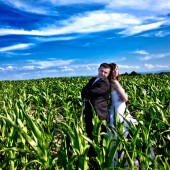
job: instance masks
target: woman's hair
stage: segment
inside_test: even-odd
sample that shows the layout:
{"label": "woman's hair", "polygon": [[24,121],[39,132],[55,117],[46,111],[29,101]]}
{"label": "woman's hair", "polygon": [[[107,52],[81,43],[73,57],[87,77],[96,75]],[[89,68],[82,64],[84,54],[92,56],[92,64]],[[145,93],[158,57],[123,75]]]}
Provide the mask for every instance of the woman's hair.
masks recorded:
{"label": "woman's hair", "polygon": [[[110,63],[111,71],[110,81],[113,77],[112,76],[112,71],[117,67],[118,69],[118,65],[114,63]],[[119,80],[119,72],[118,75],[116,78],[116,80],[120,81]]]}

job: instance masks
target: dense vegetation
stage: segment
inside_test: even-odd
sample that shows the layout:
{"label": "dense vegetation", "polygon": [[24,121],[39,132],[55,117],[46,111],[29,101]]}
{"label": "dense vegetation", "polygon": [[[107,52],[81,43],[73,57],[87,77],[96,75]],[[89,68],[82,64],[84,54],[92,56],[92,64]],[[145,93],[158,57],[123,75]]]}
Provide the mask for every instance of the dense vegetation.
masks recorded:
{"label": "dense vegetation", "polygon": [[[170,74],[164,74],[162,75],[141,75],[131,76],[125,75],[121,77],[120,82],[125,89],[129,96],[129,100],[127,103],[127,108],[130,112],[139,122],[137,126],[129,128],[130,134],[128,138],[124,140],[121,128],[121,124],[117,122],[114,129],[119,133],[117,140],[115,137],[109,138],[107,134],[103,134],[103,141],[101,144],[99,136],[101,124],[105,123],[98,120],[96,116],[94,118],[94,139],[92,142],[85,133],[83,117],[82,113],[83,105],[80,93],[82,88],[87,82],[90,77],[58,78],[48,78],[36,80],[14,81],[1,81],[0,86],[0,169],[20,170],[21,169],[43,169],[47,170],[58,169],[64,169],[68,170],[75,169],[90,169],[89,159],[88,155],[89,143],[93,146],[97,154],[94,159],[101,169],[111,169],[112,159],[117,151],[124,151],[124,155],[123,159],[119,159],[117,167],[124,169],[125,163],[129,170],[137,168],[134,164],[134,159],[138,159],[140,169],[144,170],[149,169],[170,169],[170,149],[169,151],[170,142]],[[154,148],[155,157],[151,159],[150,152],[150,148]],[[114,140],[115,145],[111,145]],[[108,129],[113,130],[109,126]]]}

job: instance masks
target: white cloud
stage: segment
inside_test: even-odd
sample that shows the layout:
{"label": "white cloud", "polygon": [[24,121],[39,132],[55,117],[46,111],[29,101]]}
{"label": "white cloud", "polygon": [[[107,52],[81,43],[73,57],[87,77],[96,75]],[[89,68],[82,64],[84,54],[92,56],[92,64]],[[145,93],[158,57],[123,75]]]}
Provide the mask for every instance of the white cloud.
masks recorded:
{"label": "white cloud", "polygon": [[[131,0],[126,1],[124,0],[85,0],[87,1],[81,0],[75,0],[69,1],[71,0],[45,0],[42,2],[51,2],[51,4],[60,5],[81,4],[79,3],[84,4],[98,3],[107,5],[108,8],[115,9],[125,8],[130,9],[145,10],[155,12],[165,13],[166,12],[168,13],[170,9],[170,2],[166,0],[139,0],[141,1]],[[152,5],[152,9],[151,7]]]}
{"label": "white cloud", "polygon": [[105,11],[97,11],[95,12],[89,12],[82,16],[81,15],[79,16],[70,18],[67,22],[68,27],[65,28],[68,30],[72,30],[72,31],[76,28],[77,32],[92,32],[103,31],[105,30],[123,28],[132,25],[140,24],[141,23],[140,19],[138,19],[135,17],[131,15],[126,14],[114,13],[109,13]]}
{"label": "white cloud", "polygon": [[48,32],[48,34],[44,32],[37,30],[33,30],[29,31],[22,29],[12,29],[6,28],[8,29],[2,28],[0,30],[0,35],[11,35],[9,34],[14,35],[39,35],[43,36],[44,33],[44,36],[48,35],[52,35],[54,34],[49,34]]}
{"label": "white cloud", "polygon": [[58,27],[55,25],[50,25],[47,27],[42,28],[39,30],[32,30],[30,31],[22,29],[16,30],[18,29],[3,29],[5,28],[0,29],[0,35],[16,34],[17,35],[28,35],[45,36],[58,35],[76,33],[87,33],[103,31],[113,29],[120,29],[126,28],[130,26],[133,26],[141,24],[141,19],[135,17],[135,16],[127,14],[115,13],[109,13],[106,11],[92,11],[94,12],[84,13],[75,17],[71,17],[70,19],[63,21],[62,22],[63,27]]}
{"label": "white cloud", "polygon": [[144,61],[156,59],[165,58],[170,56],[170,53],[164,53],[162,54],[151,54],[140,58],[140,60]]}
{"label": "white cloud", "polygon": [[70,67],[66,66],[62,67],[61,66],[61,70],[62,72],[69,71],[74,71],[74,69]]}
{"label": "white cloud", "polygon": [[161,68],[169,68],[169,66],[167,65],[161,65],[157,64],[156,67]]}
{"label": "white cloud", "polygon": [[122,69],[120,68],[125,69],[139,69],[141,67],[139,66],[127,65],[118,65],[119,68]]}
{"label": "white cloud", "polygon": [[15,67],[10,65],[8,66],[7,66],[5,70],[13,70],[17,68]]}
{"label": "white cloud", "polygon": [[170,2],[166,0],[139,0],[141,1],[131,0],[126,1],[124,0],[85,0],[87,1],[81,0],[43,0],[35,1],[31,0],[27,1],[19,0],[4,0],[3,2],[22,11],[25,11],[33,13],[44,14],[53,15],[57,15],[58,13],[59,12],[55,11],[54,12],[55,6],[68,5],[78,4],[76,5],[84,4],[92,4],[96,3],[105,5],[105,8],[115,11],[116,10],[124,10],[128,9],[132,11],[135,10],[144,11],[145,14],[150,13],[164,14],[168,14],[170,10]]}
{"label": "white cloud", "polygon": [[22,69],[27,70],[34,70],[35,68],[35,66],[23,66]]}
{"label": "white cloud", "polygon": [[23,54],[18,54],[16,55],[20,55],[27,56],[33,54],[31,53],[21,53]]}
{"label": "white cloud", "polygon": [[13,65],[8,64],[8,65],[3,66],[5,67],[0,67],[0,70],[5,71],[14,71],[15,70],[16,72],[17,68],[17,67]]}
{"label": "white cloud", "polygon": [[116,0],[108,1],[110,0],[106,1],[108,2],[108,6],[111,8],[116,9],[124,8],[125,9],[135,9],[141,11],[141,10],[150,12],[154,13],[152,12],[163,13],[170,13],[168,12],[170,9],[170,2],[166,0],[142,0],[138,1],[134,0],[130,0],[126,1],[122,0]]}
{"label": "white cloud", "polygon": [[9,79],[12,80],[23,80],[30,79],[37,78],[35,75],[35,78],[33,74],[31,78],[31,76],[29,72],[23,72],[21,73],[17,73],[13,74],[12,78],[11,79],[11,75]]}
{"label": "white cloud", "polygon": [[[165,37],[169,35],[170,35],[170,32],[166,30],[160,31],[155,31],[157,30],[147,33],[143,33],[143,34],[139,36],[148,37]],[[168,25],[169,25],[169,24],[168,23]]]}
{"label": "white cloud", "polygon": [[143,50],[137,50],[131,53],[133,53],[143,55],[148,55],[149,53],[147,51]]}
{"label": "white cloud", "polygon": [[89,71],[97,70],[97,68],[96,67],[91,65],[87,65],[86,67],[85,65],[85,69]]}
{"label": "white cloud", "polygon": [[60,72],[58,70],[54,69],[52,70],[47,70],[44,72],[49,73],[53,73]]}
{"label": "white cloud", "polygon": [[153,64],[149,64],[145,63],[144,66],[148,69],[156,69],[158,68],[161,69],[159,68],[164,69],[170,69],[170,65],[165,65]]}
{"label": "white cloud", "polygon": [[6,70],[4,68],[0,67],[0,70]]}
{"label": "white cloud", "polygon": [[22,11],[24,11],[32,13],[41,14],[45,14],[49,13],[50,5],[49,7],[47,6],[42,3],[44,1],[33,1],[33,2],[30,0],[30,1],[14,0],[16,1],[10,0],[5,0],[5,3]]}
{"label": "white cloud", "polygon": [[163,31],[159,31],[155,33],[155,36],[158,37],[164,37],[168,35],[170,35],[170,32],[166,31],[168,32]]}
{"label": "white cloud", "polygon": [[142,61],[152,60],[151,59],[153,58],[150,56],[146,56],[139,59]]}
{"label": "white cloud", "polygon": [[5,71],[13,71],[11,70],[19,71],[23,71],[27,70],[25,71],[37,70],[41,69],[42,70],[46,69],[45,73],[48,69],[55,67],[61,71],[63,71],[65,68],[65,72],[67,70],[69,70],[69,67],[71,71],[71,67],[72,66],[67,66],[69,65],[75,60],[58,60],[54,59],[52,60],[47,60],[41,61],[29,60],[25,61],[25,62],[22,66],[17,64],[17,63],[13,65],[8,65],[3,68],[4,67],[0,67],[0,70]]}
{"label": "white cloud", "polygon": [[141,33],[145,31],[147,31],[159,28],[160,26],[166,23],[166,21],[159,21],[161,22],[149,23],[151,24],[140,25],[129,27],[126,29],[118,33],[124,35],[129,36]]}
{"label": "white cloud", "polygon": [[80,72],[80,74],[84,72],[87,74],[90,72],[90,73],[95,74],[96,74],[100,65],[101,64],[95,63],[97,64],[92,64],[88,63],[90,64],[74,64],[70,65],[72,64],[69,65],[69,70],[71,68],[72,69],[78,73],[79,74]]}
{"label": "white cloud", "polygon": [[72,60],[53,60],[49,61],[49,60],[42,61],[38,61],[30,60],[31,61],[27,61],[29,62],[37,68],[42,69],[44,69],[52,67],[56,67],[68,65],[72,63],[74,61]]}
{"label": "white cloud", "polygon": [[[10,57],[13,56],[17,56],[15,55],[20,56],[28,56],[32,54],[33,53],[23,53],[11,52],[11,51],[9,48],[10,51],[0,51],[1,52],[3,52],[3,55]],[[19,50],[21,49],[17,49],[15,50]],[[22,48],[21,50],[23,50]],[[4,47],[3,46],[3,48],[4,48]],[[6,47],[5,46],[5,48],[6,48]],[[0,49],[1,49],[1,48],[0,47]]]}
{"label": "white cloud", "polygon": [[18,44],[6,47],[0,48],[0,52],[3,52],[15,50],[21,50],[26,49],[33,45],[34,44],[29,43],[27,44]]}
{"label": "white cloud", "polygon": [[53,37],[49,38],[45,37],[46,38],[42,37],[35,37],[34,39],[41,42],[47,42],[51,41],[49,42],[54,41],[64,41],[71,40],[81,37],[79,36],[67,36],[65,37]]}
{"label": "white cloud", "polygon": [[144,66],[148,69],[153,69],[155,66],[152,64],[144,64]]}
{"label": "white cloud", "polygon": [[[139,16],[135,14],[131,14],[126,11],[112,12],[111,10],[107,11],[106,9],[102,9],[104,10],[83,13],[76,15],[75,15],[70,18],[69,19],[54,23],[44,27],[41,26],[41,28],[36,30],[32,30],[1,28],[0,31],[0,35],[9,35],[7,34],[24,35],[45,36],[59,35],[75,33],[89,33],[109,30],[114,29],[122,29],[124,30],[117,33],[123,35],[128,36],[140,33],[151,30],[156,29],[165,24],[169,24],[168,19],[162,17],[162,18],[150,15],[146,17],[147,16]],[[67,36],[69,37],[64,37],[50,38],[45,41],[65,40],[69,40],[74,38],[78,38],[79,37]],[[39,40],[45,40],[40,38],[39,38]]]}

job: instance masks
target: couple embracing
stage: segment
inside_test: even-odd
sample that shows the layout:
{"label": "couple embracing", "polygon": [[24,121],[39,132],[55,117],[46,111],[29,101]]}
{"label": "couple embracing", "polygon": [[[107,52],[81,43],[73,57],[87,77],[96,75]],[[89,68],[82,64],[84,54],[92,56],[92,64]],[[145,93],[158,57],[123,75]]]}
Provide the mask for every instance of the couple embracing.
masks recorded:
{"label": "couple embracing", "polygon": [[[114,117],[114,111],[116,111],[117,119],[121,122],[125,121],[124,120],[123,115],[124,117],[126,107],[126,103],[128,100],[128,96],[123,88],[119,82],[119,73],[118,66],[114,63],[109,64],[107,63],[103,63],[99,66],[98,71],[98,76],[96,77],[91,78],[87,84],[82,90],[81,92],[82,98],[84,102],[84,110],[86,129],[87,135],[92,139],[93,124],[92,123],[93,114],[92,107],[94,108],[95,112],[100,120],[106,120],[109,125],[113,126]],[[127,121],[134,123],[138,122],[129,114],[125,116]],[[124,137],[127,137],[128,132],[127,131],[125,125],[124,127]],[[101,131],[107,133],[107,129],[103,125]],[[109,101],[111,95],[111,106],[109,107],[108,105]],[[116,132],[115,135],[116,137]]]}
{"label": "couple embracing", "polygon": [[[103,63],[99,66],[98,71],[98,76],[96,77],[91,78],[87,84],[82,90],[81,94],[84,102],[84,111],[87,135],[91,138],[92,138],[92,131],[93,127],[92,122],[93,114],[91,106],[93,107],[97,115],[100,120],[106,120],[111,126],[113,125],[114,111],[115,109],[117,114],[117,119],[121,122],[124,120],[123,117],[126,107],[126,103],[128,100],[128,96],[123,88],[119,82],[119,73],[118,66],[114,63],[109,64],[107,63]],[[130,122],[134,123],[137,121],[131,117],[129,113],[126,117]],[[111,95],[111,106],[109,109],[108,102]],[[102,131],[107,132],[107,130],[103,127]]]}

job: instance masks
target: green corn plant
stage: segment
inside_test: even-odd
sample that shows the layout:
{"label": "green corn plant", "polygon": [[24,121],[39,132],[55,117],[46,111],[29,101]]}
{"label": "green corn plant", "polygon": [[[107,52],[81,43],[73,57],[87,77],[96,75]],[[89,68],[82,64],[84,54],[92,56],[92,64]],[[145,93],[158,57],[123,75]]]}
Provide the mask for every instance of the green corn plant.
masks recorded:
{"label": "green corn plant", "polygon": [[93,120],[92,118],[93,126],[93,140],[89,139],[87,136],[83,135],[83,136],[94,149],[96,155],[97,156],[89,158],[96,162],[101,169],[112,169],[112,161],[114,156],[115,156],[117,149],[119,146],[121,142],[120,140],[117,140],[115,145],[113,145],[113,141],[114,139],[109,137],[107,133],[105,132],[101,132],[101,126],[106,126],[104,127],[108,128],[107,122],[99,120],[97,115],[96,117],[96,114],[94,110],[93,111]]}
{"label": "green corn plant", "polygon": [[[0,124],[0,160],[1,158],[0,167],[3,169],[42,169],[46,166],[43,159],[39,158],[40,153],[43,155],[48,155],[51,163],[49,167],[57,169],[78,169],[83,168],[83,158],[85,157],[84,169],[86,163],[89,167],[90,158],[85,156],[88,150],[89,144],[93,146],[98,154],[93,160],[103,169],[110,169],[111,162],[114,157],[116,152],[124,152],[124,158],[118,159],[116,169],[123,169],[126,162],[128,163],[127,168],[136,168],[134,164],[134,159],[137,158],[141,169],[169,169],[169,129],[170,116],[169,118],[170,106],[169,98],[170,90],[170,74],[163,74],[159,75],[121,76],[121,82],[130,99],[127,103],[127,107],[130,112],[136,119],[141,121],[137,127],[128,129],[129,135],[127,139],[122,138],[121,124],[118,124],[114,129],[110,129],[112,138],[105,133],[100,133],[100,127],[107,124],[94,119],[94,140],[91,140],[86,136],[84,128],[81,124],[81,110],[82,106],[80,92],[82,88],[87,82],[90,77],[72,78],[50,78],[34,80],[18,81],[0,81],[0,111],[1,115]],[[55,149],[52,145],[56,145],[53,140],[56,136],[55,131],[59,132],[62,141],[60,147],[57,142]],[[38,134],[35,133],[35,128],[29,120],[30,119],[40,131],[39,136],[43,136],[46,145],[38,140]],[[59,115],[65,118],[62,121],[68,126],[63,126],[63,130],[59,125],[58,121],[60,120]],[[150,147],[153,147],[156,155],[154,159],[150,159]],[[81,139],[71,143],[67,141],[73,140],[73,135]],[[81,155],[79,142],[83,149],[86,148],[82,155]],[[119,134],[117,138],[114,137],[114,130]],[[68,166],[61,163],[64,158]],[[56,154],[51,154],[54,148]],[[81,144],[85,140],[87,145]],[[70,133],[71,130],[78,135]],[[103,139],[101,143],[100,135]],[[28,119],[25,114],[29,115]],[[74,119],[76,114],[77,120]],[[37,147],[33,148],[34,144]],[[48,154],[45,154],[45,149]],[[28,138],[25,137],[27,134]],[[17,127],[21,129],[20,131]],[[46,149],[41,148],[46,147]],[[39,148],[39,153],[37,148]]]}
{"label": "green corn plant", "polygon": [[[74,117],[74,122],[73,119],[67,119],[66,122],[59,122],[58,126],[59,130],[62,134],[62,143],[61,148],[62,149],[58,150],[58,155],[62,161],[58,163],[60,163],[66,170],[69,166],[70,168],[72,163],[73,164],[72,167],[73,168],[76,166],[78,166],[78,168],[84,170],[88,169],[88,157],[87,157],[89,146],[88,142],[82,137],[83,133],[84,133],[83,126],[83,122],[79,122],[78,119],[78,118],[75,114]],[[69,124],[67,122],[68,120]],[[71,163],[70,161],[71,159]]]}
{"label": "green corn plant", "polygon": [[21,141],[22,141],[26,142],[22,139],[24,138],[32,149],[33,149],[32,154],[34,157],[38,158],[38,159],[46,169],[48,169],[50,168],[52,164],[50,163],[52,162],[49,150],[50,136],[51,135],[45,134],[45,133],[40,125],[36,124],[31,117],[27,114],[28,110],[26,110],[25,106],[21,101],[21,108],[19,109],[22,109],[25,119],[26,123],[30,126],[31,132],[31,134],[28,134],[27,131],[27,127],[23,124],[22,120],[18,118],[16,121],[12,119],[8,113],[6,113],[6,118],[5,116],[1,116],[1,118],[5,120],[7,122],[12,125],[13,130],[14,128],[15,133],[16,131],[22,136]]}

